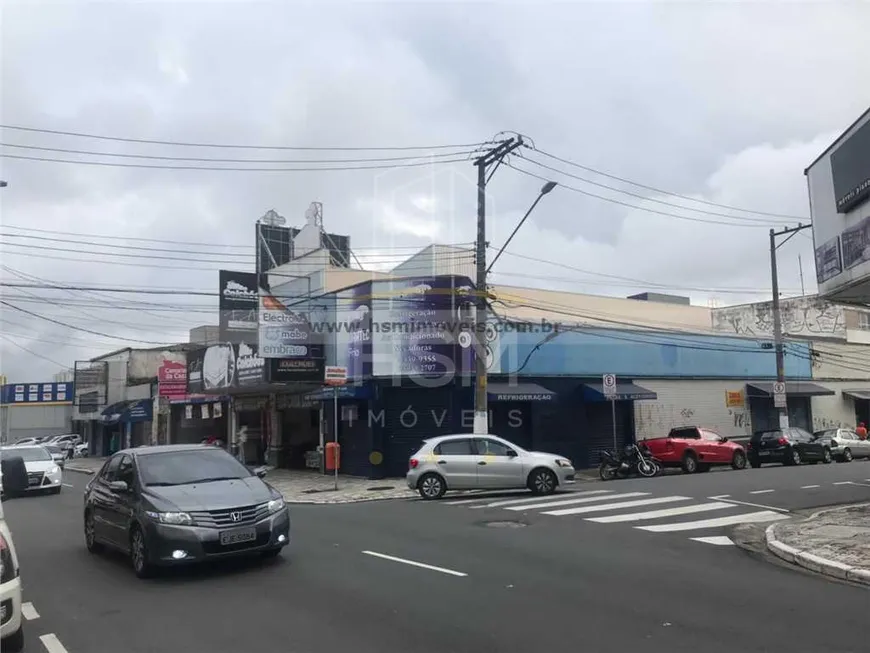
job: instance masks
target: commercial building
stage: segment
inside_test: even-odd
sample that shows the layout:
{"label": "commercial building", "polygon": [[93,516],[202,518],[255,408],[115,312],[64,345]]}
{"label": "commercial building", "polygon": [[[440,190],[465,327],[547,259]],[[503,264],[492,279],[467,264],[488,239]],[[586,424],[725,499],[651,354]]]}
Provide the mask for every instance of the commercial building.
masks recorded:
{"label": "commercial building", "polygon": [[815,248],[817,278],[821,297],[835,302],[863,305],[870,305],[870,108],[806,169]]}
{"label": "commercial building", "polygon": [[11,444],[24,438],[72,433],[72,421],[74,391],[73,383],[64,381],[3,384],[0,388],[0,444]]}

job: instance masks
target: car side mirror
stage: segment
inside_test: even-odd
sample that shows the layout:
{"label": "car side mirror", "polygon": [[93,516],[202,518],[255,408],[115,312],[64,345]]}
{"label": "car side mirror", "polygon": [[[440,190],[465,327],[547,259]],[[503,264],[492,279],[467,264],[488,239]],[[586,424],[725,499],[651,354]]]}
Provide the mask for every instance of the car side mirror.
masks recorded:
{"label": "car side mirror", "polygon": [[267,475],[267,471],[269,471],[264,467],[259,467],[253,470],[257,477],[262,479],[263,478]]}
{"label": "car side mirror", "polygon": [[112,481],[108,484],[108,488],[114,493],[125,493],[129,491],[129,485],[124,481]]}
{"label": "car side mirror", "polygon": [[514,458],[518,456],[518,454],[515,450],[511,449],[508,449],[506,453],[507,457],[512,458]]}
{"label": "car side mirror", "polygon": [[728,442],[729,440],[729,438],[724,436],[719,440],[722,442]]}

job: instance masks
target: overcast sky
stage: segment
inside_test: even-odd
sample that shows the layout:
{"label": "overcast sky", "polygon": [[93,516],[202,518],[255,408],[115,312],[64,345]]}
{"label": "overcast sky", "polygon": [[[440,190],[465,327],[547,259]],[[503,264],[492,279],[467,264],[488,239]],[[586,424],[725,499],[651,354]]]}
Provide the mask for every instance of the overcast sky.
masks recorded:
{"label": "overcast sky", "polygon": [[[768,229],[798,222],[689,201],[598,175],[589,168],[672,193],[759,212],[808,216],[804,168],[870,105],[870,3],[708,2],[443,3],[55,2],[26,1],[2,3],[2,124],[160,141],[325,147],[425,146],[480,143],[506,131],[524,133],[534,144],[497,171],[489,188],[489,241],[500,245],[534,199],[542,182],[515,169],[562,183],[538,207],[498,264],[492,282],[623,296],[649,289],[690,295],[695,303],[721,305],[769,299]],[[251,172],[115,167],[2,158],[2,280],[32,280],[117,287],[184,288],[216,293],[218,268],[252,269],[254,220],[272,208],[300,226],[310,201],[322,202],[326,230],[349,235],[361,262],[388,267],[429,242],[470,243],[474,238],[474,171],[465,149],[447,150],[324,152],[199,148],[128,143],[3,129],[3,155],[163,166],[253,167],[249,164],[181,162],[61,153],[57,149],[171,157],[281,160],[409,157],[460,162],[380,170]],[[11,381],[42,381],[64,365],[116,348],[186,340],[189,327],[216,322],[216,298],[106,295],[6,288],[3,300],[63,324],[58,324],[3,306],[1,372]],[[781,248],[781,284],[787,294],[800,294],[798,258],[802,258],[807,293],[816,291],[812,241],[804,234]],[[560,162],[547,154],[576,162],[587,169]]]}

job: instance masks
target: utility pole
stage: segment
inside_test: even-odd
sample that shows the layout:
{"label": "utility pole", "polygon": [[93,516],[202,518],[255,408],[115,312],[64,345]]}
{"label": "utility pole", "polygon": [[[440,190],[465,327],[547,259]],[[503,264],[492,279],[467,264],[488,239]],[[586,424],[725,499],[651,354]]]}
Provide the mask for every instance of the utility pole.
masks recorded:
{"label": "utility pole", "polygon": [[[777,384],[785,385],[784,350],[778,276],[776,250],[798,232],[811,227],[811,225],[799,225],[797,227],[785,228],[778,232],[773,229],[770,230],[770,244],[771,274],[773,301],[772,301],[775,354],[776,358],[776,372]],[[784,424],[788,416],[786,399],[778,408],[780,425]],[[776,239],[784,234],[789,236],[778,245]]]}
{"label": "utility pole", "polygon": [[497,167],[503,158],[523,144],[522,136],[518,136],[502,142],[474,161],[478,174],[477,192],[478,196],[477,213],[476,266],[476,305],[475,328],[476,355],[475,394],[473,433],[478,434],[488,434],[487,364],[485,330],[487,316],[486,247],[486,200],[487,168],[494,163]]}

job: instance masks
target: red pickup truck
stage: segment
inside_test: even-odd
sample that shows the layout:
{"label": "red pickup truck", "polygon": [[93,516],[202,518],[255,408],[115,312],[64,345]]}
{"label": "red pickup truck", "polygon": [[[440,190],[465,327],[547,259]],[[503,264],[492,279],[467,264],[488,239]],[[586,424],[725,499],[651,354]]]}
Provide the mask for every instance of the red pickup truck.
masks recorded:
{"label": "red pickup truck", "polygon": [[744,447],[707,428],[692,426],[672,428],[667,437],[649,439],[642,441],[665,467],[681,467],[685,473],[691,473],[707,471],[714,465],[730,465],[737,470],[746,468],[747,459]]}

